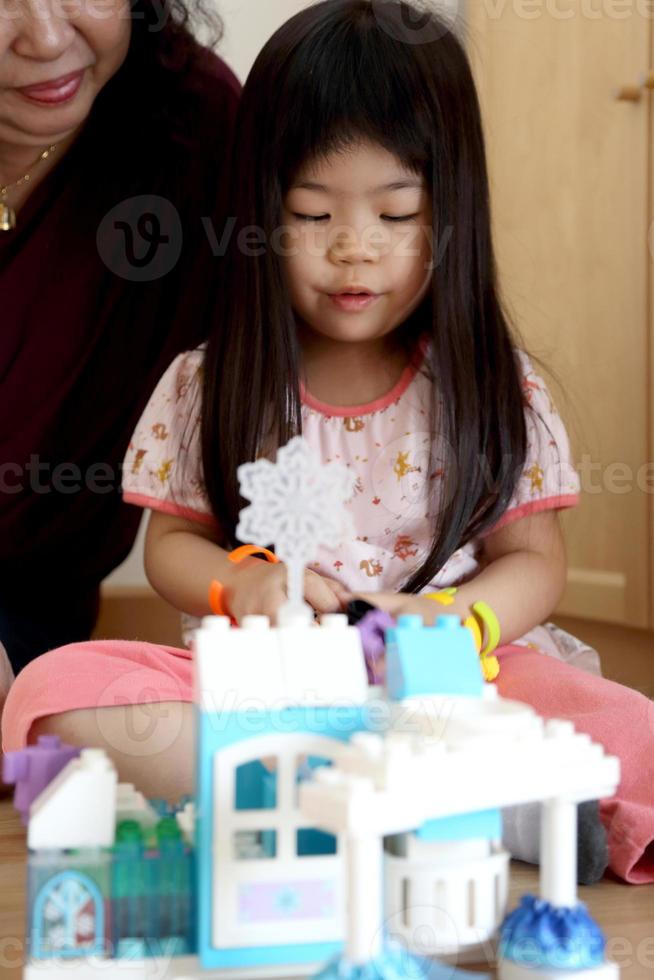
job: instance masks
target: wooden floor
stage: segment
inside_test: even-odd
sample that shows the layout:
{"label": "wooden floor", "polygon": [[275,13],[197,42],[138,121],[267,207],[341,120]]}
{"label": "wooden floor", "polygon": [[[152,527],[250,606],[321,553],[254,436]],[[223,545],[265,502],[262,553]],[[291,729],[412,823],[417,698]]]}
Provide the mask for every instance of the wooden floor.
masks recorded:
{"label": "wooden floor", "polygon": [[[620,965],[622,980],[654,980],[654,886],[627,886],[613,881],[605,880],[598,885],[580,890],[580,895],[604,930],[607,937],[609,955]],[[24,888],[26,855],[23,829],[8,800],[0,801],[0,980],[19,980],[23,956]],[[560,624],[588,641],[601,651],[605,675],[640,690],[650,697],[654,697],[654,635],[640,631],[560,619]],[[536,892],[538,887],[537,870],[514,862],[512,878],[512,903],[523,892]]]}

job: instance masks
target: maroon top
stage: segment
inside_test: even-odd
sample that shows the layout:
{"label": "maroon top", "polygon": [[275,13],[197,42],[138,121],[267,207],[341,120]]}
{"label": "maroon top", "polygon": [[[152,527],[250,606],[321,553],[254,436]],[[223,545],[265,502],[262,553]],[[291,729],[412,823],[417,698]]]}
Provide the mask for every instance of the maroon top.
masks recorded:
{"label": "maroon top", "polygon": [[[240,85],[227,66],[207,50],[196,45],[186,71],[161,69],[161,77],[140,86],[117,75],[103,90],[79,138],[19,211],[16,231],[0,234],[0,594],[5,605],[14,597],[18,603],[36,587],[70,596],[91,590],[129,553],[142,513],[121,501],[120,468],[132,432],[159,377],[179,351],[195,346],[204,336],[209,318],[215,315],[211,299],[217,261],[206,229],[211,218],[219,241],[227,214],[226,181]],[[141,195],[151,195],[150,200],[124,203]],[[158,99],[152,108],[155,80]]]}

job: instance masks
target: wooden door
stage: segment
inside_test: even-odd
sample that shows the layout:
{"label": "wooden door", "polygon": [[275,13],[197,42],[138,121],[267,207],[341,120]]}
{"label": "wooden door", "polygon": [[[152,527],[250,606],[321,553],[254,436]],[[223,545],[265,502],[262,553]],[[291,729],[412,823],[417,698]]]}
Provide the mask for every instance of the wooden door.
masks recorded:
{"label": "wooden door", "polygon": [[[506,0],[467,0],[467,37],[485,119],[499,268],[507,307],[529,351],[543,359],[560,383],[552,383],[552,394],[568,425],[584,489],[581,507],[564,517],[569,551],[569,583],[561,612],[641,626],[652,625],[652,493],[642,489],[647,460],[654,457],[654,441],[650,421],[652,311],[648,308],[652,258],[648,248],[652,179],[652,95],[644,89],[640,102],[618,101],[615,94],[624,84],[635,84],[652,64],[654,0],[620,6],[629,16],[610,16],[619,7],[599,0],[559,0],[540,4]],[[648,480],[654,490],[654,471]]]}

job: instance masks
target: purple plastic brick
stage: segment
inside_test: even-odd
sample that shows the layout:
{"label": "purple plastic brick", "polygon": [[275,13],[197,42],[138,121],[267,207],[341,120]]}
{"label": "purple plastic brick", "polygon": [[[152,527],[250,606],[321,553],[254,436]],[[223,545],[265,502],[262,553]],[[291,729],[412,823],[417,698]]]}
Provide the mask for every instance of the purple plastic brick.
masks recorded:
{"label": "purple plastic brick", "polygon": [[357,626],[360,632],[368,676],[369,683],[375,685],[383,684],[385,678],[385,631],[395,626],[395,620],[386,612],[379,610],[375,610],[367,613]]}
{"label": "purple plastic brick", "polygon": [[80,755],[81,748],[63,744],[57,735],[44,735],[39,737],[36,745],[32,745],[17,751],[6,753],[3,760],[3,779],[6,784],[15,784],[14,805],[21,815],[22,822],[27,826],[31,804],[70,761]]}

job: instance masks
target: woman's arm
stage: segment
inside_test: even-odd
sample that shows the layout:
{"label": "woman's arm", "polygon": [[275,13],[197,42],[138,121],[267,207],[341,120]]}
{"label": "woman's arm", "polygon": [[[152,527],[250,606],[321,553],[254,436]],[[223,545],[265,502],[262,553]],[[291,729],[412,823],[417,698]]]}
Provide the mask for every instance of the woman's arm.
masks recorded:
{"label": "woman's arm", "polygon": [[557,512],[550,511],[518,520],[484,538],[482,558],[485,567],[474,579],[459,588],[453,605],[441,608],[431,600],[403,595],[371,594],[363,596],[371,603],[393,614],[414,613],[423,615],[426,623],[431,624],[440,615],[445,613],[467,618],[473,603],[483,600],[494,610],[500,623],[502,644],[510,643],[547,619],[559,602],[565,586],[566,562],[564,543]]}
{"label": "woman's arm", "polygon": [[[178,610],[200,617],[210,614],[208,595],[211,582],[216,579],[223,584],[229,612],[239,621],[246,615],[256,614],[267,615],[274,621],[278,610],[286,600],[286,569],[282,564],[273,565],[256,558],[247,558],[237,564],[229,560],[227,551],[217,544],[217,533],[215,529],[200,523],[153,510],[148,525],[145,546],[145,569],[149,582],[158,593]],[[333,613],[342,611],[345,592],[342,586],[308,570],[305,576],[305,599],[318,613]]]}

